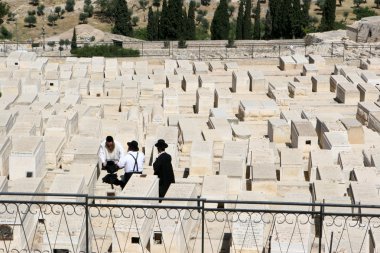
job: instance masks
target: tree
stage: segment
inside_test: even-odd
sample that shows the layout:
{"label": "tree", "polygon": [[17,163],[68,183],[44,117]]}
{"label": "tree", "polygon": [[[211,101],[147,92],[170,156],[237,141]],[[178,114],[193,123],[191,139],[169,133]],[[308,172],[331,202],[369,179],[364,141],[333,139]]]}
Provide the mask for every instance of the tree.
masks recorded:
{"label": "tree", "polygon": [[153,7],[154,5],[157,9],[157,11],[160,6],[161,5],[160,0],[153,0]]}
{"label": "tree", "polygon": [[209,6],[210,5],[210,1],[212,0],[201,0],[201,4],[204,6]]}
{"label": "tree", "polygon": [[41,5],[37,6],[37,15],[40,16],[44,15],[44,11],[45,7],[44,5]]}
{"label": "tree", "polygon": [[67,48],[70,44],[71,43],[70,40],[66,39],[65,38],[64,43],[66,50]]}
{"label": "tree", "polygon": [[137,26],[137,24],[139,21],[139,17],[137,16],[133,16],[132,19],[132,24],[133,26]]}
{"label": "tree", "polygon": [[87,13],[88,15],[88,17],[92,17],[93,15],[94,8],[92,4],[91,0],[85,0],[84,9],[83,7],[83,12]]}
{"label": "tree", "polygon": [[75,50],[76,48],[77,50],[77,40],[76,29],[74,26],[73,33],[71,43],[71,51]]}
{"label": "tree", "polygon": [[81,12],[79,16],[79,19],[80,23],[84,24],[87,23],[87,19],[89,16],[87,12]]}
{"label": "tree", "polygon": [[71,12],[74,11],[75,4],[75,0],[66,0],[65,9],[67,12]]}
{"label": "tree", "polygon": [[320,30],[323,31],[328,31],[333,29],[334,28],[335,18],[336,4],[336,0],[326,0],[325,4],[324,5],[322,17],[320,26]]}
{"label": "tree", "polygon": [[243,39],[247,40],[252,38],[252,24],[251,20],[252,4],[251,0],[246,0],[244,17],[243,20]]}
{"label": "tree", "polygon": [[292,0],[291,18],[292,28],[292,32],[294,37],[297,38],[301,38],[305,35],[303,29],[302,24],[303,26],[303,17],[300,2],[300,0]]}
{"label": "tree", "polygon": [[363,0],[354,0],[354,4],[355,4],[357,8],[361,6],[359,5],[363,3]]}
{"label": "tree", "polygon": [[[271,31],[270,35],[268,34],[266,34],[267,38],[280,38],[282,33],[281,29],[282,25],[282,14],[281,7],[282,9],[281,2],[278,0],[269,0],[269,6],[271,26],[270,31]],[[267,22],[269,21],[267,17]]]}
{"label": "tree", "polygon": [[7,2],[4,2],[0,1],[0,24],[3,23],[3,17],[9,13],[10,13],[10,7]]}
{"label": "tree", "polygon": [[312,0],[304,0],[303,2],[302,9],[302,13],[303,19],[302,23],[304,28],[305,28],[309,27],[310,23],[310,17],[309,12],[311,1]]}
{"label": "tree", "polygon": [[58,16],[55,14],[50,14],[48,17],[48,22],[49,22],[51,26],[55,26],[55,22],[58,20]]}
{"label": "tree", "polygon": [[155,23],[154,14],[152,8],[153,7],[149,7],[148,13],[148,17],[147,32],[147,38],[149,41],[153,41],[154,39],[154,21]]}
{"label": "tree", "polygon": [[56,6],[54,9],[54,13],[57,14],[58,17],[60,17],[61,12],[62,8],[60,6]]}
{"label": "tree", "polygon": [[29,15],[24,18],[24,22],[27,23],[29,28],[33,26],[34,26],[34,23],[35,25],[37,21],[35,15]]}
{"label": "tree", "polygon": [[47,43],[48,47],[49,45],[52,49],[53,52],[53,48],[55,47],[55,41],[48,41]]}
{"label": "tree", "polygon": [[[281,30],[281,38],[292,39],[293,37],[292,17],[292,1],[294,0],[282,0],[281,5],[281,12],[280,10],[281,16],[280,24]],[[283,10],[287,10],[288,11],[283,11]]]}
{"label": "tree", "polygon": [[115,3],[118,8],[115,8],[114,19],[115,19],[113,29],[112,27],[112,32],[115,34],[119,34],[127,36],[132,36],[133,32],[131,20],[131,16],[126,2],[125,0],[115,0]]}
{"label": "tree", "polygon": [[65,42],[63,39],[60,39],[59,42],[59,46],[62,46],[60,47],[64,46]]}
{"label": "tree", "polygon": [[182,12],[183,5],[182,0],[169,0],[168,5],[168,17],[167,38],[175,40],[180,38],[182,34],[183,28],[184,23],[183,18],[185,18],[183,15],[183,10]]}
{"label": "tree", "polygon": [[241,0],[239,4],[238,14],[236,24],[236,29],[235,34],[236,40],[240,40],[243,39],[243,27],[244,9],[244,2],[245,1]]}
{"label": "tree", "polygon": [[196,29],[195,20],[195,9],[196,5],[195,1],[191,1],[189,5],[189,8],[187,18],[187,34],[186,38],[189,40],[195,40]]}
{"label": "tree", "polygon": [[380,0],[375,0],[376,8],[379,9],[380,4]]}
{"label": "tree", "polygon": [[255,15],[253,31],[253,35],[254,39],[259,40],[261,39],[261,23],[260,19],[261,11],[261,7],[260,0],[258,0],[257,3],[255,11]]}
{"label": "tree", "polygon": [[220,2],[214,14],[214,16],[211,25],[211,39],[214,40],[227,40],[229,35],[229,29],[230,25],[229,21],[228,10],[227,0],[220,0]]}
{"label": "tree", "polygon": [[264,38],[266,39],[270,39],[272,35],[272,19],[269,8],[266,13],[265,21],[264,34]]}
{"label": "tree", "polygon": [[161,13],[160,24],[159,35],[159,39],[163,39],[164,40],[168,38],[168,34],[167,34],[169,23],[168,8],[167,1],[165,0],[163,0],[162,10]]}

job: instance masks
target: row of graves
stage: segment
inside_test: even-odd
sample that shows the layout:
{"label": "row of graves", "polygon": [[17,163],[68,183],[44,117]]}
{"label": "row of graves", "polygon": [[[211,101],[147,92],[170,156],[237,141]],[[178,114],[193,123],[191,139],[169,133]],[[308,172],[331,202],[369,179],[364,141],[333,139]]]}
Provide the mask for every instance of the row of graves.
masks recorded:
{"label": "row of graves", "polygon": [[[257,64],[246,62],[163,60],[152,63],[146,60],[106,59],[102,57],[48,59],[26,52],[15,52],[0,61],[0,192],[71,194],[67,196],[0,195],[2,201],[55,201],[69,204],[43,207],[35,205],[0,207],[0,245],[3,249],[75,252],[85,251],[87,246],[94,252],[201,252],[202,240],[206,252],[317,252],[320,240],[323,252],[380,252],[380,231],[375,219],[358,218],[358,214],[378,213],[377,209],[362,208],[358,205],[378,205],[380,184],[380,106],[379,100],[380,59],[366,59],[358,66],[334,64],[317,55],[304,56],[298,55],[281,57],[278,64]],[[143,176],[134,174],[124,190],[103,183],[102,178],[107,174],[98,166],[99,143],[109,134],[125,146],[128,141],[137,140],[146,157]],[[152,164],[158,155],[154,145],[158,139],[166,139],[177,182],[169,187],[166,197],[187,199],[199,197],[218,201],[205,202],[205,207],[216,211],[206,212],[203,224],[195,201],[139,201],[128,197],[158,197],[158,178],[154,176]],[[321,233],[318,216],[266,215],[253,210],[285,210],[307,212],[319,207],[275,205],[269,202],[286,202],[356,204],[357,208],[327,207],[325,212],[350,214],[345,216],[325,217]],[[96,196],[122,196],[126,198],[116,200],[111,198],[94,199],[87,222],[83,197],[77,194]],[[95,205],[160,205],[177,207],[158,209],[108,208]],[[243,201],[265,201],[260,205],[253,205]],[[222,212],[226,209],[240,210],[235,212]]]}

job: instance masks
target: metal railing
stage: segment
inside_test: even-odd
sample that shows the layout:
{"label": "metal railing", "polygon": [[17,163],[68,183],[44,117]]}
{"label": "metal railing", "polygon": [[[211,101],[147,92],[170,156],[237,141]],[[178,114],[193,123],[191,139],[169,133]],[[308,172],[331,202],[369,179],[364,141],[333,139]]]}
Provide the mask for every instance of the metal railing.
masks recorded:
{"label": "metal railing", "polygon": [[0,202],[0,252],[7,252],[136,252],[241,252],[377,252],[380,238],[380,206],[372,205],[355,205],[316,203],[210,200],[202,198],[172,198],[168,199],[120,197],[56,194],[1,193]]}
{"label": "metal railing", "polygon": [[[276,41],[269,41],[263,42],[259,41],[253,42],[248,42],[240,41],[235,43],[235,46],[230,48],[226,47],[227,42],[195,42],[197,41],[188,42],[187,48],[178,48],[178,41],[167,42],[161,41],[129,41],[123,43],[123,47],[139,50],[140,56],[147,57],[162,57],[176,59],[209,60],[207,59],[250,59],[275,58],[288,55],[297,54],[305,55],[312,54],[316,54],[328,57],[342,58],[344,60],[357,60],[364,56],[380,56],[380,45],[372,44],[347,44],[343,42],[335,42],[307,44],[299,41],[293,42],[286,41],[282,42]],[[70,46],[63,45],[60,51],[59,41],[55,41],[54,46],[50,46],[46,43],[44,48],[42,43],[38,43],[38,47],[34,47],[36,44],[29,42],[14,42],[4,41],[0,43],[0,56],[6,57],[11,52],[17,50],[23,50],[36,52],[39,56],[56,57],[71,56],[70,51]],[[104,42],[86,42],[80,41],[76,43],[80,47],[87,45],[98,45],[111,44]]]}

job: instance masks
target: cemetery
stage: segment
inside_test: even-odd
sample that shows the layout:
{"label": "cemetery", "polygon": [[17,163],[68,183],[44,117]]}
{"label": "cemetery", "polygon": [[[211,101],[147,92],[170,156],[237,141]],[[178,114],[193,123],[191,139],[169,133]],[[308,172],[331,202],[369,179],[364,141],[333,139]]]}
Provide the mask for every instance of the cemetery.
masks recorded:
{"label": "cemetery", "polygon": [[[324,58],[319,55],[292,55],[266,61],[240,60],[201,61],[145,58],[51,58],[37,57],[36,53],[15,51],[0,61],[0,249],[4,251],[85,252],[179,252],[222,252],[245,253],[274,252],[380,252],[380,232],[378,219],[369,219],[365,214],[380,215],[380,209],[365,205],[380,205],[380,58],[362,59],[359,65],[348,65],[333,58]],[[98,158],[99,146],[110,135],[127,150],[127,143],[135,139],[145,156],[142,175],[134,174],[124,188],[101,181],[107,175]],[[158,201],[160,180],[154,173],[153,164],[159,155],[154,145],[160,139],[166,140],[176,181],[170,185],[163,201]],[[318,211],[328,213],[322,222]],[[116,173],[119,179],[125,173],[119,169]],[[18,206],[7,202],[25,203]]]}

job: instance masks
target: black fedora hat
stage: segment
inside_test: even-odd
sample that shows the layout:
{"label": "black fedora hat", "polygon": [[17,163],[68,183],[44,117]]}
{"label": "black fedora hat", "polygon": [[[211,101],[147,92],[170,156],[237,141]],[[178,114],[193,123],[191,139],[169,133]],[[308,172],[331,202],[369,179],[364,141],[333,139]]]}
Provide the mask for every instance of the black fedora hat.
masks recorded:
{"label": "black fedora hat", "polygon": [[167,148],[168,146],[168,144],[164,141],[166,140],[160,139],[159,139],[155,145],[155,147],[162,148]]}
{"label": "black fedora hat", "polygon": [[140,149],[138,148],[138,144],[137,141],[134,140],[130,142],[127,142],[127,144],[130,149],[136,150]]}

